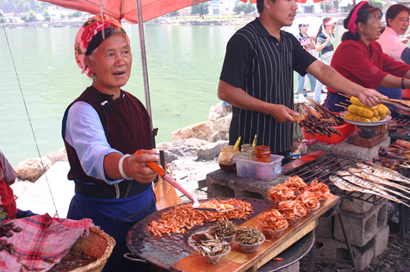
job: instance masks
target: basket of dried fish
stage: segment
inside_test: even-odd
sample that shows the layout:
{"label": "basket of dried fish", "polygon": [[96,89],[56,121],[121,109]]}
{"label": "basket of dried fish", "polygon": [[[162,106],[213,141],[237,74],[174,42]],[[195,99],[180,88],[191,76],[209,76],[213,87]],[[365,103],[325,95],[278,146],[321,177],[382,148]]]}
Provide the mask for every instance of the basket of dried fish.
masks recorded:
{"label": "basket of dried fish", "polygon": [[237,230],[235,240],[241,250],[242,251],[246,253],[253,253],[257,251],[261,245],[265,240],[265,237],[263,233],[258,228],[249,226],[245,226],[243,227],[239,227]]}
{"label": "basket of dried fish", "polygon": [[231,243],[233,242],[236,233],[237,227],[235,224],[228,220],[221,220],[223,221],[219,221],[214,225],[210,228],[210,234],[219,238],[223,238],[226,242]]}
{"label": "basket of dried fish", "polygon": [[207,239],[203,240],[201,240],[199,248],[199,252],[205,259],[209,264],[218,264],[223,262],[226,256],[231,250],[230,244],[223,239],[220,239],[216,237],[214,237],[207,233],[203,233]]}

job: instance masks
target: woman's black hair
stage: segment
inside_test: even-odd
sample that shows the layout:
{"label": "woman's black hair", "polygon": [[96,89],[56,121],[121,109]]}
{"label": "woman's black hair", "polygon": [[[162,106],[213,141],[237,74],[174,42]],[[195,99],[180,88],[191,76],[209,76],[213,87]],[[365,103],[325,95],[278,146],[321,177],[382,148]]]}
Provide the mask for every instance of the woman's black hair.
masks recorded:
{"label": "woman's black hair", "polygon": [[[95,49],[102,43],[104,39],[103,40],[102,34],[102,30],[101,30],[92,38],[89,44],[85,53],[86,56],[90,56],[94,49]],[[105,39],[106,39],[118,33],[122,33],[122,31],[114,28],[106,28],[105,30],[104,28],[104,33]]]}
{"label": "woman's black hair", "polygon": [[385,16],[386,18],[386,22],[387,26],[390,26],[388,21],[389,21],[388,19],[394,20],[399,13],[403,11],[406,11],[410,16],[410,9],[407,7],[401,4],[396,4],[391,6],[390,6],[387,11]]}
{"label": "woman's black hair", "polygon": [[[366,24],[371,16],[372,15],[376,13],[378,14],[381,19],[382,15],[382,11],[379,9],[381,8],[374,7],[367,3],[365,3],[357,12],[357,18],[355,22],[356,26],[360,22],[364,24]],[[353,40],[357,41],[360,39],[360,35],[356,30],[356,34],[352,34],[349,30],[348,31],[344,33],[341,39],[341,41],[349,40]],[[344,28],[348,29],[348,25],[351,18],[356,8],[360,3],[359,3],[351,10],[348,16],[343,22]]]}

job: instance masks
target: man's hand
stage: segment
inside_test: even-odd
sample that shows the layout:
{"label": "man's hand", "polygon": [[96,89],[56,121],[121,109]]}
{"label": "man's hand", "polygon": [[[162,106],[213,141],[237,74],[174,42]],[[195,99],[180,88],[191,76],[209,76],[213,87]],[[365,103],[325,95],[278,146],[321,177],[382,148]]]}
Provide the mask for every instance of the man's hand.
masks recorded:
{"label": "man's hand", "polygon": [[371,89],[365,89],[365,91],[361,92],[358,97],[360,101],[364,104],[369,107],[375,106],[380,103],[381,103],[379,99],[377,98],[388,98],[375,90]]}
{"label": "man's hand", "polygon": [[271,115],[276,119],[278,123],[291,122],[293,123],[297,120],[291,116],[299,116],[299,113],[296,112],[283,105],[279,104],[270,104],[269,113]]}

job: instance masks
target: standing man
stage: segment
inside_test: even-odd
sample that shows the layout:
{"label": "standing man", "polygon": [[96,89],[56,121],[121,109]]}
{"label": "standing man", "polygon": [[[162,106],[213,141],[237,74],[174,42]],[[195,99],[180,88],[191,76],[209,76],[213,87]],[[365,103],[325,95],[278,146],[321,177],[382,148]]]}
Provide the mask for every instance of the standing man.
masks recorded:
{"label": "standing man", "polygon": [[290,33],[281,30],[282,27],[291,25],[296,15],[297,5],[295,0],[257,0],[257,8],[260,16],[253,21],[235,33],[228,43],[218,89],[218,98],[229,103],[233,106],[233,115],[230,127],[230,144],[234,144],[240,135],[243,143],[251,143],[257,133],[257,145],[269,145],[272,153],[288,156],[293,141],[292,126],[298,113],[292,110],[294,104],[293,87],[293,70],[303,76],[308,72],[328,86],[357,97],[368,106],[376,105],[380,94],[374,90],[367,89],[349,81],[339,74],[332,68],[322,63],[305,51],[296,38]]}

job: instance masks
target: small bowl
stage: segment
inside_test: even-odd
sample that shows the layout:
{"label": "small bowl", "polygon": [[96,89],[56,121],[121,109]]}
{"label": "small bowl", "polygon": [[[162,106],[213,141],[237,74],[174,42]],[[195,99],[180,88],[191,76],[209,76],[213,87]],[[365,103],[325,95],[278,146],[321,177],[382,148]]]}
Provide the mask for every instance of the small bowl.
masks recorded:
{"label": "small bowl", "polygon": [[286,229],[288,228],[289,224],[288,222],[287,225],[283,228],[278,230],[274,230],[265,228],[260,225],[261,228],[265,236],[272,238],[277,238],[281,237]]}
{"label": "small bowl", "polygon": [[212,264],[219,264],[223,262],[227,254],[231,251],[231,247],[228,245],[229,248],[228,249],[225,253],[219,255],[211,256],[207,255],[203,256],[205,259],[207,263]]}
{"label": "small bowl", "polygon": [[307,216],[311,215],[313,213],[318,210],[321,206],[321,203],[320,200],[316,208],[311,209],[307,209]]}
{"label": "small bowl", "polygon": [[290,227],[294,227],[294,226],[298,225],[303,216],[299,217],[289,218],[285,216],[285,218],[286,218],[288,222]]}
{"label": "small bowl", "polygon": [[321,205],[325,205],[324,204],[327,200],[329,197],[325,198],[323,198],[319,199],[319,201]]}
{"label": "small bowl", "polygon": [[218,238],[223,238],[227,243],[231,244],[233,241],[236,235],[235,234],[230,236],[226,236],[220,237],[218,235]]}
{"label": "small bowl", "polygon": [[243,251],[245,253],[252,253],[257,252],[262,243],[265,242],[266,239],[264,235],[262,234],[263,235],[263,239],[260,243],[256,244],[244,244],[237,242],[238,245],[242,252]]}

